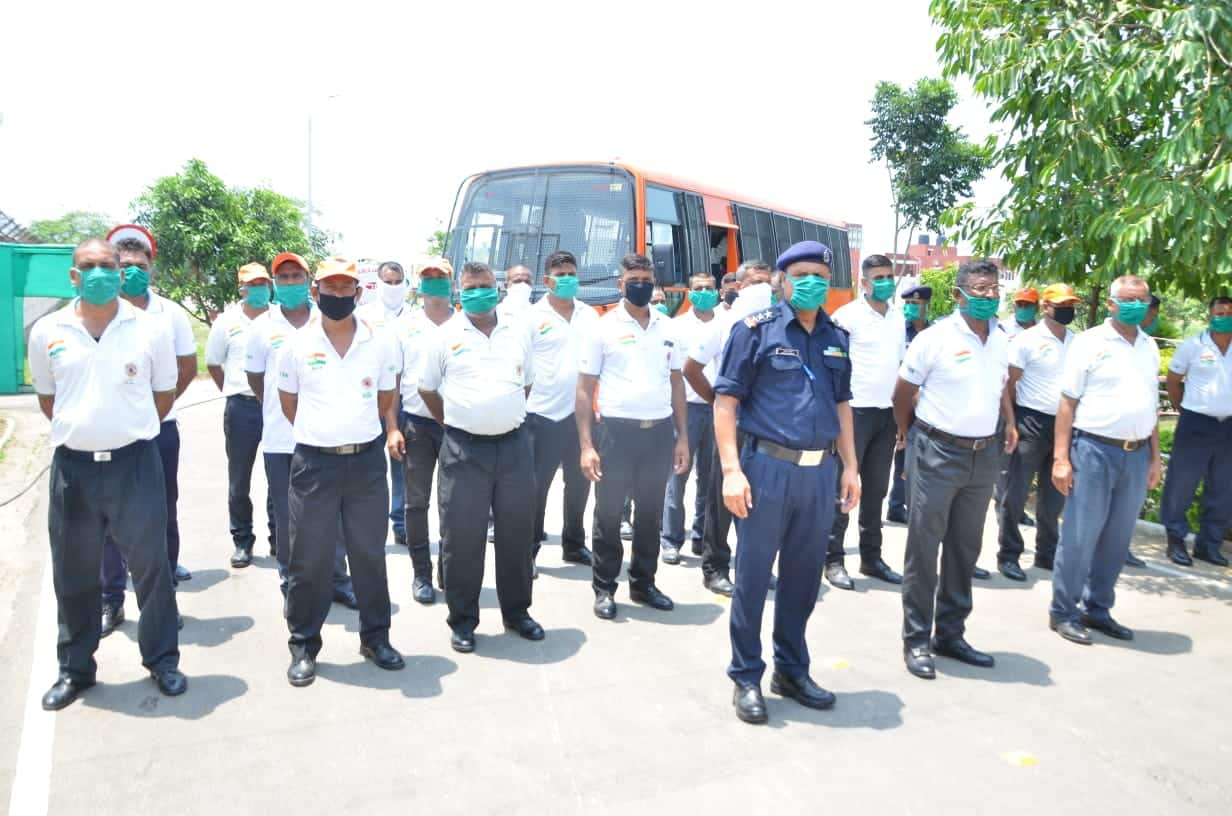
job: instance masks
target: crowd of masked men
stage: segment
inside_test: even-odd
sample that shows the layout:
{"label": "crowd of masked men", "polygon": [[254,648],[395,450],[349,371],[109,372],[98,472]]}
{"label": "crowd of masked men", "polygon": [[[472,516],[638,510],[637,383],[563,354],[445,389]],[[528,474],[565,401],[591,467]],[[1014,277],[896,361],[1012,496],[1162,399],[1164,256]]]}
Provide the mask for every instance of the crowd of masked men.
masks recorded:
{"label": "crowd of masked men", "polygon": [[[902,288],[884,255],[864,259],[854,301],[826,314],[832,251],[805,240],[769,263],[750,259],[720,280],[703,271],[690,277],[686,304],[671,318],[648,257],[630,253],[618,263],[619,302],[602,314],[578,297],[577,259],[568,250],[550,254],[539,272],[543,295],[532,302],[532,269],[505,269],[503,287],[487,264],[427,259],[408,272],[395,261],[380,265],[375,299],[365,304],[356,264],[336,257],[311,265],[290,251],[237,270],[236,303],[214,320],[204,352],[210,375],[223,396],[232,569],[249,567],[256,543],[249,481],[259,453],[266,477],[270,552],[277,560],[291,658],[286,679],[296,688],[314,682],[324,623],[333,602],[358,610],[361,654],[382,670],[405,668],[389,638],[391,607],[385,547],[389,535],[410,553],[413,600],[432,605],[443,592],[451,646],[462,654],[475,650],[487,545],[492,544],[501,622],[513,636],[540,641],[546,631],[530,614],[540,546],[559,534],[559,558],[592,571],[593,613],[603,621],[618,617],[618,586],[629,540],[628,599],[670,616],[674,604],[655,582],[660,564],[679,565],[686,545],[700,560],[705,588],[731,598],[729,675],[735,714],[748,723],[765,723],[761,624],[767,594],[775,591],[772,692],[814,709],[829,708],[836,697],[812,680],[805,630],[823,579],[841,590],[855,587],[844,560],[849,514],[857,515],[859,576],[901,586],[903,659],[912,676],[933,680],[938,656],[993,670],[994,658],[965,639],[973,587],[990,501],[999,524],[997,566],[1007,580],[1024,581],[1024,530],[1035,533],[1032,568],[1051,572],[1050,628],[1073,644],[1134,635],[1112,616],[1118,574],[1136,560],[1129,546],[1147,491],[1163,478],[1158,426],[1159,351],[1147,328],[1160,306],[1143,279],[1124,275],[1109,284],[1106,320],[1076,335],[1069,327],[1080,299],[1065,283],[1016,291],[1012,318],[997,319],[1002,294],[996,266],[975,260],[957,270],[951,314],[931,315],[929,287]],[[183,694],[175,586],[192,575],[180,566],[176,509],[180,442],[174,404],[196,374],[196,350],[186,314],[154,291],[157,240],[141,227],[127,225],[77,246],[69,273],[80,297],[36,323],[29,340],[31,378],[50,428],[49,534],[58,616],[58,679],[42,700],[45,710],[61,709],[95,683],[98,640],[122,624],[129,575],[140,612],[137,629],[142,662],[163,694]],[[1161,502],[1169,559],[1186,567],[1195,558],[1226,567],[1219,547],[1232,519],[1232,299],[1220,295],[1209,302],[1209,326],[1178,347],[1165,386],[1180,414]],[[882,525],[884,516],[908,528],[901,575],[882,558]],[[546,505],[559,470],[562,527],[545,529]],[[1186,513],[1201,482],[1206,488],[1191,555]],[[438,514],[439,542],[430,541],[429,512]],[[588,536],[582,519],[593,492],[593,523]],[[695,474],[694,502],[684,506],[689,474]]]}

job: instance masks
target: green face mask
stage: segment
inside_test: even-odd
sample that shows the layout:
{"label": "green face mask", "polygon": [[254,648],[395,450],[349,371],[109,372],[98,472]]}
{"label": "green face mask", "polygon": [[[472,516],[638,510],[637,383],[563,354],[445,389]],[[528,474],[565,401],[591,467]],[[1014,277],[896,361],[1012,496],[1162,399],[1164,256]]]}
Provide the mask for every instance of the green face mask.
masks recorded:
{"label": "green face mask", "polygon": [[124,280],[120,291],[130,297],[144,297],[148,292],[150,277],[149,272],[136,266],[131,265],[124,268]]}
{"label": "green face mask", "polygon": [[657,303],[659,304],[654,304],[654,308],[665,315],[669,314],[668,308],[665,303]]}
{"label": "green face mask", "polygon": [[1129,326],[1140,326],[1145,317],[1150,305],[1142,301],[1124,301],[1113,298],[1113,302],[1117,304],[1118,308],[1116,316],[1117,321]]}
{"label": "green face mask", "polygon": [[873,300],[880,302],[885,302],[891,299],[894,295],[896,286],[895,281],[891,278],[883,278],[872,281],[871,290],[871,296]]}
{"label": "green face mask", "polygon": [[1036,308],[1033,306],[1018,306],[1015,310],[1015,315],[1017,322],[1024,324],[1032,322],[1036,319]]}
{"label": "green face mask", "polygon": [[987,320],[992,318],[996,315],[999,304],[999,298],[991,297],[976,297],[971,295],[964,290],[960,290],[967,299],[967,305],[959,305],[959,311],[977,320]]}
{"label": "green face mask", "polygon": [[717,306],[718,300],[718,293],[714,290],[695,290],[689,292],[689,299],[692,306],[695,310],[706,312],[713,310]]}
{"label": "green face mask", "polygon": [[1149,335],[1153,335],[1158,328],[1159,324],[1159,319],[1157,316],[1149,325],[1141,327],[1142,331],[1143,331]]}
{"label": "green face mask", "polygon": [[431,297],[450,298],[452,291],[450,278],[438,277],[433,278],[424,278],[420,280],[418,291],[420,295]]}
{"label": "green face mask", "polygon": [[481,314],[494,310],[497,304],[499,295],[495,287],[480,287],[464,290],[461,294],[461,304],[464,311],[471,314]]}
{"label": "green face mask", "polygon": [[308,301],[309,286],[306,282],[299,284],[293,284],[277,285],[276,292],[278,303],[287,308],[292,310],[300,308]]}
{"label": "green face mask", "polygon": [[904,317],[908,320],[913,321],[921,319],[921,305],[917,303],[906,303],[903,307],[903,311]]}
{"label": "green face mask", "polygon": [[1218,333],[1232,333],[1232,314],[1225,316],[1215,316],[1210,318],[1210,331]]}
{"label": "green face mask", "polygon": [[78,270],[81,280],[79,290],[81,298],[92,305],[101,306],[115,300],[121,288],[120,273],[119,269],[110,269],[102,267],[95,267],[84,271]]}
{"label": "green face mask", "polygon": [[809,311],[818,309],[825,302],[828,292],[829,280],[812,274],[799,279],[792,279],[792,294],[790,298],[790,304],[798,311]]}
{"label": "green face mask", "polygon": [[578,278],[574,275],[565,275],[554,278],[555,288],[554,293],[557,297],[568,300],[575,297],[579,287],[579,283]]}
{"label": "green face mask", "polygon": [[245,303],[249,306],[255,308],[264,308],[268,306],[270,301],[270,290],[268,286],[262,285],[257,286],[249,286],[246,291],[245,298]]}

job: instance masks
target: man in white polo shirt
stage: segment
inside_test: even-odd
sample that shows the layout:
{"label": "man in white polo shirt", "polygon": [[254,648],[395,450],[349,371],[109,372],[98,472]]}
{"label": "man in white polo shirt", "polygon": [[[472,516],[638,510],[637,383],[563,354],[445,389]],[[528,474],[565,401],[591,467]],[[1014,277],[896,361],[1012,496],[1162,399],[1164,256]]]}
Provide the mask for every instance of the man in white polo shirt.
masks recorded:
{"label": "man in white polo shirt", "polygon": [[1107,302],[1109,319],[1077,336],[1069,349],[1061,377],[1061,401],[1057,412],[1052,480],[1057,489],[1068,497],[1054,566],[1050,627],[1068,641],[1090,645],[1092,627],[1115,639],[1131,640],[1134,632],[1111,618],[1115,584],[1122,568],[1147,491],[1159,481],[1161,469],[1157,422],[1159,353],[1154,341],[1139,328],[1149,307],[1151,296],[1146,282],[1131,275],[1113,280]]}
{"label": "man in white polo shirt", "polygon": [[1047,570],[1052,569],[1058,537],[1058,522],[1066,500],[1051,483],[1056,413],[1060,402],[1060,378],[1066,354],[1073,338],[1068,326],[1075,316],[1075,305],[1081,302],[1069,285],[1057,283],[1045,288],[1042,295],[1043,321],[1014,335],[1009,347],[1009,390],[1014,403],[1019,442],[1008,462],[1005,489],[997,512],[999,523],[998,569],[1009,580],[1026,581],[1026,576],[1019,563],[1024,547],[1020,524],[1033,480],[1037,485],[1034,566]]}
{"label": "man in white polo shirt", "polygon": [[[654,283],[653,263],[643,254],[627,254],[620,261],[621,302],[601,318],[581,346],[575,412],[580,442],[582,471],[596,486],[593,562],[594,613],[601,619],[614,619],[616,612],[614,595],[623,560],[619,518],[626,499],[634,501],[632,556],[628,572],[631,600],[665,611],[673,609],[673,601],[655,586],[665,482],[671,473],[683,474],[689,463],[688,435],[683,383],[680,372],[683,353],[670,329],[670,319],[650,306]],[[597,385],[600,422],[592,434]]]}
{"label": "man in white polo shirt", "polygon": [[444,541],[445,588],[452,649],[465,654],[474,651],[485,558],[487,518],[493,516],[497,594],[505,627],[528,640],[543,640],[545,630],[528,614],[532,599],[531,565],[535,493],[533,451],[529,432],[525,429],[526,399],[534,379],[534,359],[526,323],[497,314],[497,291],[494,273],[485,263],[466,263],[460,277],[462,311],[439,327],[424,358],[417,388],[427,407],[445,430],[440,456],[438,498],[448,533]]}
{"label": "man in white polo shirt", "polygon": [[1170,362],[1166,384],[1170,398],[1180,411],[1162,497],[1161,520],[1167,529],[1169,558],[1181,566],[1192,566],[1185,541],[1190,529],[1186,514],[1201,480],[1204,486],[1200,524],[1193,557],[1225,568],[1229,563],[1220,551],[1225,533],[1232,525],[1232,322],[1232,298],[1220,296],[1209,301],[1209,329],[1183,342]]}
{"label": "man in white polo shirt", "polygon": [[[984,524],[1003,452],[1012,452],[1018,439],[1012,409],[1006,393],[1008,341],[1005,333],[996,329],[995,315],[999,301],[998,268],[987,259],[964,263],[958,270],[953,294],[958,307],[953,314],[915,337],[902,364],[892,401],[899,432],[907,441],[908,529],[903,580],[904,660],[909,673],[926,680],[935,678],[934,652],[977,667],[992,667],[994,658],[973,648],[965,639],[965,622],[972,609],[972,574],[981,549]],[[937,563],[940,550],[941,562],[939,585]],[[1004,436],[998,421],[1004,420]]]}
{"label": "man in white polo shirt", "polygon": [[[861,284],[863,296],[837,309],[832,316],[833,322],[849,333],[852,370],[852,408],[856,457],[862,489],[859,514],[860,573],[891,584],[902,584],[902,576],[890,568],[882,558],[881,508],[888,490],[897,438],[897,431],[892,408],[892,398],[898,370],[906,350],[906,325],[901,311],[890,306],[896,284],[892,262],[886,256],[875,254],[865,258],[861,266]],[[840,508],[835,511],[833,528],[829,533],[829,542],[824,573],[828,582],[839,589],[853,589],[854,585],[844,566],[844,541],[849,515]],[[840,460],[838,474],[841,482],[842,464]]]}
{"label": "man in white polo shirt", "polygon": [[314,278],[315,300],[321,314],[291,337],[279,358],[279,397],[284,414],[292,424],[295,443],[289,488],[290,550],[287,614],[292,662],[286,675],[292,686],[306,686],[315,680],[316,658],[322,644],[321,629],[329,612],[336,537],[340,521],[359,608],[361,654],[384,670],[403,669],[405,661],[389,642],[391,608],[387,580],[384,545],[387,532],[388,491],[381,419],[394,399],[398,367],[397,350],[391,338],[353,316],[362,292],[355,263],[331,259],[321,263]]}
{"label": "man in white polo shirt", "polygon": [[141,615],[137,632],[142,661],[165,695],[184,693],[188,683],[178,669],[177,609],[165,543],[166,526],[163,473],[156,444],[160,421],[174,401],[177,374],[171,337],[159,322],[117,297],[123,278],[118,251],[102,239],[89,239],[75,248],[70,276],[81,297],[34,323],[28,345],[31,376],[42,412],[51,422],[49,445],[53,448],[48,505],[49,539],[59,626],[58,645],[59,678],[41,700],[44,710],[61,710],[94,683],[101,618],[99,580],[104,534],[113,530],[131,569]]}
{"label": "man in white polo shirt", "polygon": [[[241,300],[214,320],[206,343],[205,357],[209,374],[226,399],[223,418],[223,428],[228,467],[228,508],[230,529],[235,549],[229,562],[233,568],[244,568],[251,564],[255,539],[253,531],[253,506],[250,496],[251,476],[262,434],[262,418],[261,403],[249,386],[245,371],[249,329],[253,321],[268,311],[272,290],[269,274],[260,263],[249,263],[239,269],[238,278]],[[276,537],[273,514],[267,489],[267,511],[271,552],[276,552]]]}

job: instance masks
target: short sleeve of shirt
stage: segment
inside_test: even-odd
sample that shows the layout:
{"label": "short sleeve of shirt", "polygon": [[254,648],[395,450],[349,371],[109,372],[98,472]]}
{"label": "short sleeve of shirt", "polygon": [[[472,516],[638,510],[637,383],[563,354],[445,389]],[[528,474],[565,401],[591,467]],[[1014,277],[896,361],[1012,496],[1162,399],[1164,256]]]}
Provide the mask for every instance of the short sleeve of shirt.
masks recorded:
{"label": "short sleeve of shirt", "polygon": [[444,351],[444,329],[434,333],[428,342],[424,351],[422,364],[417,376],[419,390],[430,392],[437,391],[443,382],[445,360]]}
{"label": "short sleeve of shirt", "polygon": [[1186,375],[1195,358],[1200,351],[1200,344],[1199,339],[1195,337],[1187,340],[1178,348],[1169,364],[1169,372],[1180,375]]}
{"label": "short sleeve of shirt", "polygon": [[687,356],[703,366],[707,365],[718,356],[721,331],[719,320],[714,320],[702,331],[697,333],[692,344],[686,351]]}
{"label": "short sleeve of shirt", "polygon": [[1061,394],[1071,399],[1080,399],[1085,392],[1085,388],[1088,372],[1088,345],[1085,336],[1081,335],[1073,341],[1071,348],[1066,355],[1059,383]]}
{"label": "short sleeve of shirt", "polygon": [[166,302],[163,307],[171,310],[171,323],[173,331],[174,351],[175,356],[179,357],[195,355],[196,349],[191,327],[187,315],[182,308],[177,305]]}
{"label": "short sleeve of shirt", "polygon": [[32,385],[37,393],[44,396],[53,396],[56,392],[55,382],[50,370],[49,360],[46,347],[47,343],[42,321],[38,321],[29,335],[28,354]]}
{"label": "short sleeve of shirt", "polygon": [[836,403],[847,402],[851,400],[853,396],[851,388],[852,372],[852,365],[850,355],[850,337],[845,331],[839,330],[835,332],[837,345],[847,354],[842,360],[845,364],[836,384],[836,391],[834,398]]}
{"label": "short sleeve of shirt", "polygon": [[245,370],[251,373],[264,374],[267,369],[268,348],[265,339],[264,325],[258,328],[255,324],[248,334],[245,361]]}
{"label": "short sleeve of shirt", "polygon": [[577,352],[578,368],[580,374],[592,376],[598,376],[602,370],[603,344],[602,321],[596,321],[579,339]]}
{"label": "short sleeve of shirt", "polygon": [[298,374],[301,353],[297,343],[292,342],[284,348],[277,358],[278,364],[279,378],[278,389],[290,394],[298,394],[299,386]]}
{"label": "short sleeve of shirt", "polygon": [[1020,369],[1025,369],[1029,352],[1029,344],[1023,338],[1024,334],[1020,334],[1010,339],[1008,350],[1008,362],[1010,366]]}
{"label": "short sleeve of shirt", "polygon": [[152,371],[152,390],[156,392],[174,391],[177,385],[178,371],[172,337],[162,326],[151,321],[149,328],[151,347]]}
{"label": "short sleeve of shirt", "polygon": [[759,330],[755,330],[742,321],[733,327],[722,357],[714,388],[715,393],[731,396],[741,400],[747,397],[753,387],[756,375],[755,358],[759,344]]}
{"label": "short sleeve of shirt", "polygon": [[220,366],[224,364],[227,352],[227,331],[224,319],[220,316],[212,325],[208,336],[205,348],[205,360],[207,365],[214,366]]}
{"label": "short sleeve of shirt", "polygon": [[401,368],[401,352],[400,345],[392,328],[391,330],[378,333],[376,338],[381,344],[382,349],[380,373],[378,379],[378,391],[393,391],[397,385],[397,377]]}
{"label": "short sleeve of shirt", "polygon": [[936,334],[921,333],[908,347],[902,364],[899,371],[899,377],[905,381],[917,386],[923,385],[932,367],[933,356],[931,347],[932,341]]}

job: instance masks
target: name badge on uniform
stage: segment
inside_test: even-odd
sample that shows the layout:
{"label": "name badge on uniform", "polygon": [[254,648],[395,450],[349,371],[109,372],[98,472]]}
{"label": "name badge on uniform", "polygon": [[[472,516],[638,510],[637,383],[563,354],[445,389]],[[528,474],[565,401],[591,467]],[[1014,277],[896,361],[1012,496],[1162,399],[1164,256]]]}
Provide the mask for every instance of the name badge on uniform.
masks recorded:
{"label": "name badge on uniform", "polygon": [[778,347],[773,350],[772,355],[777,356],[787,356],[799,358],[800,354],[799,350],[791,348]]}
{"label": "name badge on uniform", "polygon": [[829,357],[844,358],[849,357],[848,352],[837,346],[829,346],[823,350],[823,356]]}

